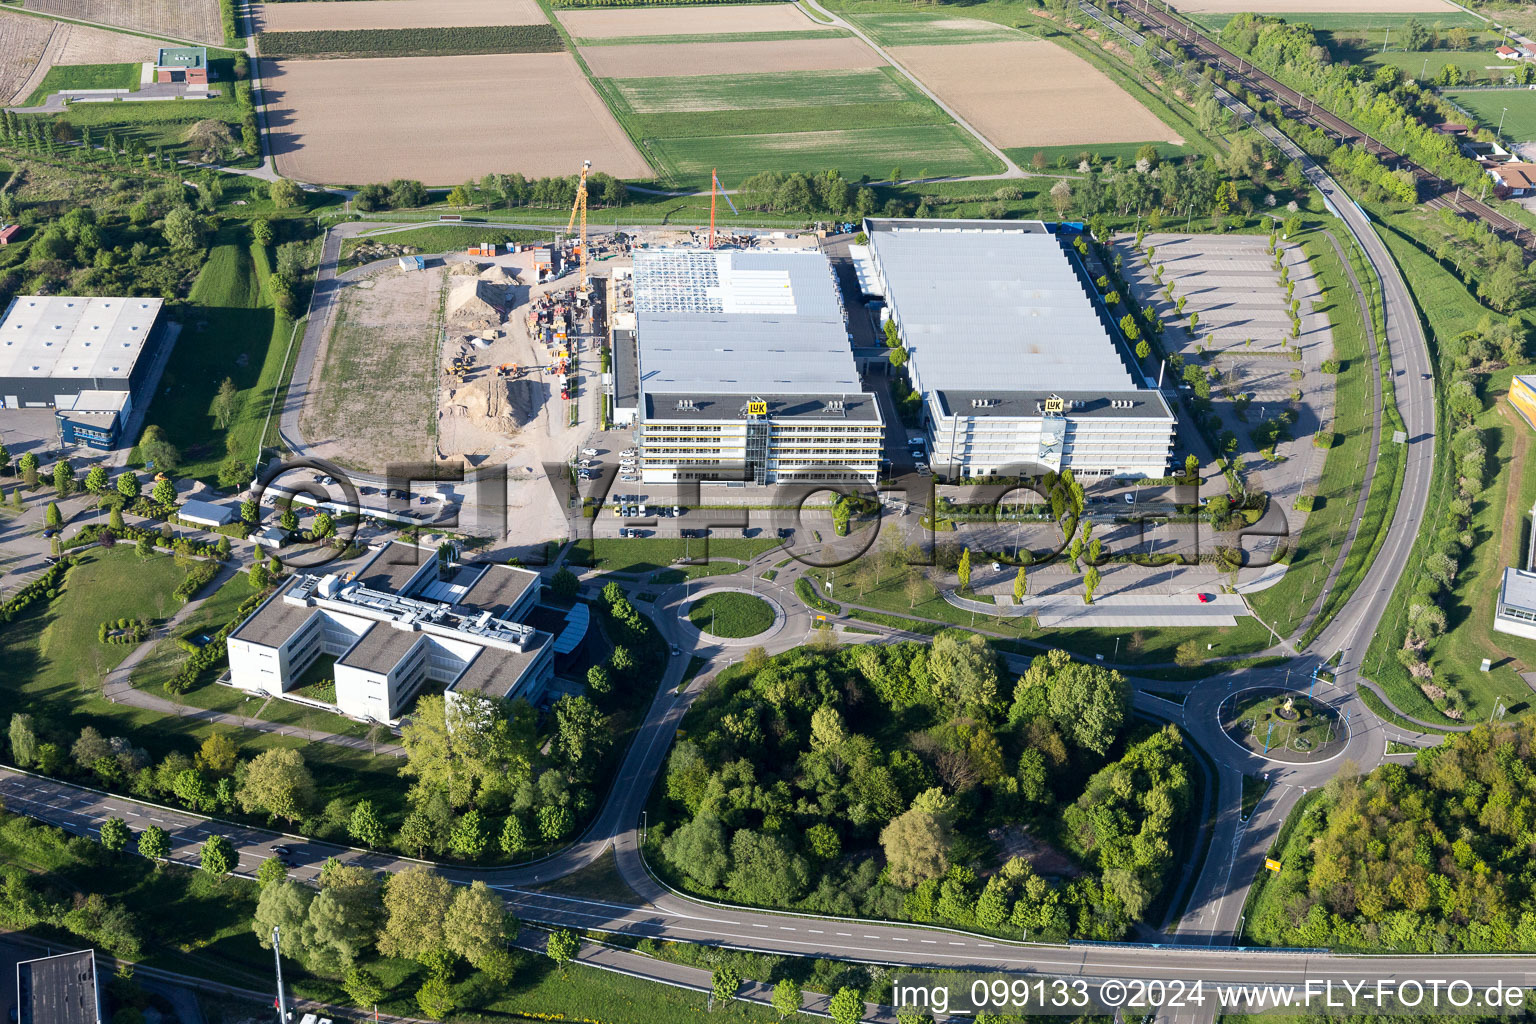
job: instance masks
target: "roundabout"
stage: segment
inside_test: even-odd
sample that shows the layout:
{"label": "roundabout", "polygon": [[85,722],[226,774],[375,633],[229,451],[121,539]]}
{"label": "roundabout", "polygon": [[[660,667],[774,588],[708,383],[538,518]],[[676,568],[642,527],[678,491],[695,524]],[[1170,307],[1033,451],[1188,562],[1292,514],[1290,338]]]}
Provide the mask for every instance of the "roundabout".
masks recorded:
{"label": "roundabout", "polygon": [[1248,752],[1272,761],[1298,764],[1311,764],[1330,760],[1343,752],[1350,738],[1347,727],[1334,708],[1303,693],[1279,687],[1257,687],[1239,691],[1228,696],[1218,708],[1218,721],[1224,736]]}
{"label": "roundabout", "polygon": [[782,604],[771,595],[733,586],[716,585],[689,595],[675,604],[678,627],[704,643],[725,646],[758,646],[778,635],[784,627],[788,618]]}

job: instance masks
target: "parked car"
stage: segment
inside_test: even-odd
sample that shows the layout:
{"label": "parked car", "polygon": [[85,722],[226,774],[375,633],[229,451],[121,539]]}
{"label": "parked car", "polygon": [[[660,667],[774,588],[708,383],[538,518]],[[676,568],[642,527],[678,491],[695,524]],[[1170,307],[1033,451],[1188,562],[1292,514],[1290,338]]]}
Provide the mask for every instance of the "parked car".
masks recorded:
{"label": "parked car", "polygon": [[992,571],[996,572],[1000,572],[1004,569],[1000,562],[995,561],[991,563],[991,567]]}
{"label": "parked car", "polygon": [[621,475],[620,479],[625,482],[636,482],[639,477],[632,475]]}
{"label": "parked car", "polygon": [[637,448],[628,448],[620,452],[621,457],[622,456],[632,457],[638,454]]}
{"label": "parked car", "polygon": [[674,505],[672,509],[672,515],[676,516],[680,516],[683,514],[683,510],[680,506]]}
{"label": "parked car", "polygon": [[1134,493],[1127,493],[1124,497],[1124,501],[1128,504],[1135,504],[1136,500],[1136,497]]}
{"label": "parked car", "polygon": [[1199,593],[1196,595],[1198,601],[1203,604],[1210,603],[1214,600],[1213,595],[1206,593]]}
{"label": "parked car", "polygon": [[599,454],[597,449],[588,447],[581,449],[581,454],[588,456],[595,456]]}

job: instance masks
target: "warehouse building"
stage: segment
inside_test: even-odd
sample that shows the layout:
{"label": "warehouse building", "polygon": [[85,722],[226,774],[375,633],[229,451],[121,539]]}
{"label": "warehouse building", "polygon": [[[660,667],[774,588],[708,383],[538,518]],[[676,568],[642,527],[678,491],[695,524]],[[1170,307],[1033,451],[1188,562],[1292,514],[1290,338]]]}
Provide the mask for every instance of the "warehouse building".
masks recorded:
{"label": "warehouse building", "polygon": [[105,1018],[101,989],[99,985],[94,950],[88,949],[17,962],[16,1012],[11,1019],[21,1024],[101,1024]]}
{"label": "warehouse building", "polygon": [[1076,478],[1165,476],[1174,442],[1175,418],[1161,392],[1140,377],[1134,358],[1065,237],[1039,222],[871,219],[863,224],[869,240],[868,287],[884,299],[907,352],[911,386],[922,398],[932,469],[948,480],[1071,468]]}
{"label": "warehouse building", "polygon": [[286,582],[228,637],[230,680],[235,687],[294,700],[310,668],[323,656],[333,657],[334,706],[342,713],[360,719],[395,723],[422,687],[437,684],[452,700],[472,697],[539,701],[554,672],[555,636],[522,622],[537,602],[542,580],[536,572],[500,564],[457,564],[440,561],[433,552],[394,542],[383,547],[359,570],[349,576],[297,574]]}
{"label": "warehouse building", "polygon": [[54,408],[63,443],[80,443],[101,449],[117,448],[124,439],[120,436],[136,405],[149,399],[169,332],[162,320],[163,300],[156,298],[21,296],[12,301],[0,323],[0,406],[6,409]]}
{"label": "warehouse building", "polygon": [[884,426],[874,396],[863,390],[853,359],[846,318],[830,262],[816,250],[642,250],[635,253],[633,272],[614,316],[616,368],[612,384],[616,415],[634,420],[642,449],[640,468],[645,482],[699,481],[756,483],[874,481],[878,475]]}

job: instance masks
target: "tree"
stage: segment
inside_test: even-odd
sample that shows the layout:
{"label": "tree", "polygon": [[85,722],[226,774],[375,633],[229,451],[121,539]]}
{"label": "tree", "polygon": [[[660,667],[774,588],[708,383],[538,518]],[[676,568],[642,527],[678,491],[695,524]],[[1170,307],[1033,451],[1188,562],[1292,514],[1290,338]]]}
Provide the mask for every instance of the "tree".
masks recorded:
{"label": "tree", "polygon": [[329,513],[321,511],[316,515],[311,532],[313,537],[319,539],[326,539],[332,537],[335,533],[334,521]]}
{"label": "tree", "polygon": [[262,752],[248,764],[244,783],[235,797],[247,813],[260,811],[292,823],[312,805],[315,791],[313,780],[299,751],[289,748],[278,748]]}
{"label": "tree", "polygon": [[147,426],[140,438],[138,449],[147,467],[169,475],[181,464],[181,455],[177,448],[166,438],[162,429],[156,425]]}
{"label": "tree", "polygon": [[18,462],[18,468],[29,487],[35,487],[37,483],[37,478],[40,463],[38,457],[33,452],[24,452]]}
{"label": "tree", "polygon": [[857,1024],[862,1020],[864,1013],[864,1002],[858,989],[846,986],[838,989],[828,1003],[828,1012],[835,1024]]}
{"label": "tree", "polygon": [[1150,357],[1151,353],[1151,349],[1149,344],[1144,338],[1136,344],[1135,352],[1138,358],[1144,360]]}
{"label": "tree", "polygon": [[221,383],[212,404],[212,410],[216,426],[220,429],[227,429],[235,409],[235,402],[238,391],[231,377],[225,377]]}
{"label": "tree", "polygon": [[265,249],[270,247],[274,240],[274,230],[272,221],[265,219],[257,219],[250,222],[250,226],[252,241],[258,248]]}
{"label": "tree", "polygon": [[259,888],[264,889],[275,883],[285,881],[288,876],[288,869],[279,856],[272,856],[263,860],[256,873],[256,880]]}
{"label": "tree", "polygon": [[458,1004],[447,978],[434,974],[426,980],[416,994],[418,1006],[427,1017],[436,1020],[444,1020],[454,1012]]}
{"label": "tree", "polygon": [[1014,704],[1010,712],[1010,721],[1017,722],[1043,718],[1052,723],[1079,747],[1101,754],[1110,748],[1127,716],[1130,702],[1128,685],[1121,674],[1096,665],[1073,661],[1064,651],[1051,650],[1036,657],[1016,687]]}
{"label": "tree", "polygon": [[232,843],[226,838],[220,835],[212,835],[203,845],[200,859],[201,869],[215,876],[225,875],[236,866],[238,859]]}
{"label": "tree", "polygon": [[118,493],[130,503],[139,497],[141,490],[141,484],[136,474],[131,470],[125,470],[118,476],[116,485]]}
{"label": "tree", "polygon": [[104,848],[114,853],[123,851],[127,846],[132,834],[124,819],[112,817],[105,820],[102,824],[100,830],[100,842]]}
{"label": "tree", "polygon": [[988,708],[996,702],[998,684],[996,656],[983,636],[955,630],[947,630],[934,638],[929,652],[928,669],[933,678],[934,690],[937,697],[955,711],[971,708]]}
{"label": "tree", "polygon": [[580,579],[567,568],[562,567],[550,580],[550,590],[558,597],[564,600],[574,600],[580,589]]}
{"label": "tree", "polygon": [[100,465],[94,465],[88,470],[84,479],[84,487],[90,493],[99,497],[107,492],[109,485],[109,475],[107,469]]}
{"label": "tree", "polygon": [[546,954],[555,964],[563,969],[565,965],[575,958],[580,949],[580,941],[574,932],[564,929],[558,929],[551,932],[546,944]]}
{"label": "tree", "polygon": [[348,823],[348,834],[355,841],[369,848],[377,848],[384,843],[386,836],[384,827],[375,811],[371,800],[363,799],[354,807]]}
{"label": "tree", "polygon": [[174,207],[166,216],[163,225],[163,235],[167,243],[172,249],[187,252],[201,248],[206,229],[203,221],[193,210],[185,206]]}
{"label": "tree", "polygon": [[226,731],[216,730],[203,742],[195,759],[197,766],[203,770],[217,774],[226,774],[233,771],[238,759],[239,747]]}
{"label": "tree", "polygon": [[510,856],[514,856],[528,849],[529,843],[522,820],[518,815],[512,814],[507,817],[499,839],[500,846],[504,852]]}
{"label": "tree", "polygon": [[1182,667],[1193,667],[1202,664],[1204,660],[1199,644],[1193,640],[1187,640],[1178,645],[1175,652],[1175,663]]}
{"label": "tree", "polygon": [[273,882],[261,889],[252,921],[252,928],[261,946],[270,949],[273,930],[279,930],[283,951],[291,958],[298,960],[308,951],[307,933],[308,913],[315,893],[306,886],[285,879]]}
{"label": "tree", "polygon": [[478,858],[484,851],[488,842],[488,837],[482,815],[478,810],[470,809],[462,815],[454,825],[449,838],[450,849],[459,856],[468,859]]}
{"label": "tree", "polygon": [[73,493],[75,481],[75,472],[68,459],[59,459],[53,467],[53,482],[59,499],[67,498]]}
{"label": "tree", "polygon": [[1049,196],[1058,218],[1063,217],[1072,204],[1072,189],[1069,183],[1064,179],[1057,181],[1050,190]]}
{"label": "tree", "polygon": [[63,522],[62,514],[56,502],[50,501],[45,507],[45,522],[48,528],[57,529],[62,528]]}
{"label": "tree", "polygon": [[1084,603],[1089,605],[1093,604],[1093,596],[1101,581],[1100,570],[1095,566],[1090,564],[1084,572]]}
{"label": "tree", "polygon": [[1014,601],[1016,605],[1022,604],[1023,600],[1027,594],[1027,571],[1024,566],[1020,566],[1017,571],[1013,589],[1013,593]]}
{"label": "tree", "polygon": [[962,550],[957,570],[960,591],[970,590],[971,574],[971,564],[969,547]]}
{"label": "tree", "polygon": [[359,865],[345,865],[331,858],[323,865],[320,877],[320,891],[308,908],[306,940],[315,950],[335,957],[339,963],[352,963],[372,945],[378,932],[382,914],[379,885],[371,870]]}
{"label": "tree", "polygon": [[423,957],[446,948],[445,916],[452,899],[452,887],[449,882],[425,866],[413,866],[389,877],[384,886],[384,908],[387,918],[378,940],[378,949],[386,955],[421,961]]}
{"label": "tree", "polygon": [[434,842],[432,822],[421,811],[414,811],[406,815],[401,824],[397,839],[397,845],[402,849],[419,857],[423,856],[427,848]]}
{"label": "tree", "polygon": [[13,760],[18,767],[29,768],[36,763],[39,743],[32,715],[25,713],[13,713],[9,728],[9,741]]}
{"label": "tree", "polygon": [[711,980],[714,999],[719,1003],[726,1003],[735,999],[737,991],[740,987],[742,979],[738,971],[732,966],[724,963],[713,970]]}
{"label": "tree", "polygon": [[285,531],[291,532],[297,529],[299,522],[298,514],[294,511],[290,502],[285,502],[279,517],[279,523]]}
{"label": "tree", "polygon": [[354,965],[347,970],[343,984],[343,988],[355,1006],[364,1009],[372,1008],[385,998],[388,993],[376,975],[362,966]]}
{"label": "tree", "polygon": [[774,985],[771,1000],[772,1007],[782,1019],[800,1012],[802,1001],[802,988],[794,979],[783,978]]}
{"label": "tree", "polygon": [[580,770],[598,759],[611,740],[605,717],[592,701],[584,696],[567,695],[556,701],[554,707],[557,728],[556,745],[561,755],[574,770]]}
{"label": "tree", "polygon": [[587,674],[587,683],[589,691],[595,694],[604,695],[611,692],[612,686],[611,674],[606,666],[599,664],[590,665]]}
{"label": "tree", "polygon": [[163,506],[174,506],[177,502],[177,493],[174,482],[168,477],[157,480],[151,492],[151,497],[154,502]]}
{"label": "tree", "polygon": [[1428,30],[1415,18],[1410,18],[1403,24],[1404,42],[1404,48],[1408,51],[1420,51],[1428,48],[1429,38]]}
{"label": "tree", "polygon": [[303,201],[303,192],[301,188],[296,182],[285,178],[278,178],[271,181],[268,185],[268,195],[274,206],[280,208],[288,208],[300,205]]}
{"label": "tree", "polygon": [[260,516],[260,511],[258,502],[254,499],[248,499],[243,501],[240,507],[240,517],[242,521],[248,525],[254,526],[258,523]]}
{"label": "tree", "polygon": [[910,888],[925,880],[943,875],[949,868],[950,829],[937,813],[915,805],[887,824],[880,834],[880,842],[887,858],[889,876],[893,884],[905,888]]}
{"label": "tree", "polygon": [[168,859],[170,854],[170,848],[169,837],[166,831],[158,826],[149,825],[139,835],[137,845],[138,853],[145,858],[158,861]]}
{"label": "tree", "polygon": [[454,896],[445,918],[448,948],[478,967],[496,953],[505,950],[511,935],[515,934],[516,922],[510,920],[502,899],[482,881],[476,881],[467,887],[460,887]]}

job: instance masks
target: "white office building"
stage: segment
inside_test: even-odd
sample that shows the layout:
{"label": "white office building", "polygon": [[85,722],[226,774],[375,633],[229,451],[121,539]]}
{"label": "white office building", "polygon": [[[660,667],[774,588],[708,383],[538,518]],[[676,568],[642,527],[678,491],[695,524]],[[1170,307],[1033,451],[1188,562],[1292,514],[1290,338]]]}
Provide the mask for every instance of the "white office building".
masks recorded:
{"label": "white office building", "polygon": [[521,697],[536,703],[553,673],[555,637],[518,621],[537,603],[541,581],[538,573],[501,564],[440,564],[434,552],[392,542],[353,575],[297,575],[287,581],[231,634],[227,642],[233,686],[282,698],[298,687],[307,670],[323,655],[334,657],[335,706],[341,713],[364,720],[395,723],[412,697],[427,684],[440,684],[451,701],[471,695],[495,699]]}
{"label": "white office building", "polygon": [[932,469],[947,480],[1071,469],[1077,478],[1165,476],[1174,442],[1175,417],[1160,391],[1140,377],[1133,355],[1094,294],[1093,285],[1064,238],[1038,222],[866,219],[870,267],[863,268],[868,287],[883,297],[906,347],[911,385],[922,398]]}
{"label": "white office building", "polygon": [[621,303],[609,312],[615,324],[615,414],[618,422],[634,421],[642,450],[638,466],[645,482],[704,481],[794,482],[875,480],[878,474],[884,426],[874,395],[864,391],[854,364],[845,313],[831,264],[816,250],[661,250],[636,251],[632,276],[622,284]]}

